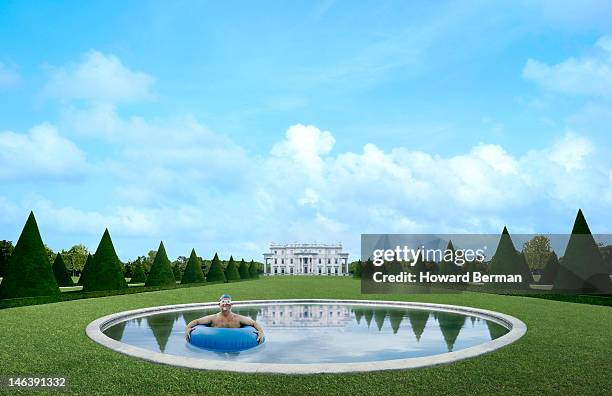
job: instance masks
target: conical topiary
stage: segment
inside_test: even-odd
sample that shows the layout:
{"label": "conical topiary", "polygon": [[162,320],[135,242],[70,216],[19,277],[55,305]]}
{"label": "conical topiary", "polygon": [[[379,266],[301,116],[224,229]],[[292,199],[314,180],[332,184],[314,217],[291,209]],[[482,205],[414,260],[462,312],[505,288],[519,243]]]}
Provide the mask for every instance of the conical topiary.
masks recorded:
{"label": "conical topiary", "polygon": [[456,256],[456,251],[450,239],[445,250],[439,265],[439,274],[444,275],[458,275],[462,273],[462,270],[460,266],[456,264],[457,259]]}
{"label": "conical topiary", "polygon": [[195,249],[192,249],[190,256],[187,263],[181,280],[181,284],[198,283],[206,282],[204,274],[202,270],[201,263],[199,259],[196,254]]}
{"label": "conical topiary", "polygon": [[0,285],[0,298],[14,298],[36,296],[59,295],[60,292],[45,250],[34,215],[31,211],[29,216],[8,262],[5,275]]}
{"label": "conical topiary", "polygon": [[148,276],[146,281],[145,286],[171,286],[176,284],[175,277],[169,260],[167,256],[163,242],[160,242],[160,244],[156,254]]}
{"label": "conical topiary", "polygon": [[502,234],[495,253],[491,261],[489,268],[489,274],[494,275],[521,275],[522,282],[507,282],[491,283],[490,285],[494,287],[510,290],[511,289],[525,289],[529,288],[528,280],[524,274],[523,263],[516,250],[506,227],[504,227]]}
{"label": "conical topiary", "polygon": [[112,290],[126,288],[128,287],[123,274],[123,266],[116,254],[108,229],[105,229],[104,233],[94,255],[89,269],[84,273],[83,286],[83,291],[89,291]]}
{"label": "conical topiary", "polygon": [[216,252],[215,255],[211,263],[211,265],[206,277],[206,280],[209,282],[226,281],[225,273],[224,272],[217,254]]}
{"label": "conical topiary", "polygon": [[592,235],[581,209],[577,214],[573,229],[561,263],[558,274],[554,282],[553,290],[564,292],[607,293],[612,293],[612,283],[609,277],[608,272],[600,251]]}
{"label": "conical topiary", "polygon": [[354,278],[356,278],[360,279],[362,275],[363,269],[361,260],[357,260],[359,261],[354,262],[353,275]]}
{"label": "conical topiary", "polygon": [[240,278],[241,280],[250,279],[249,269],[249,265],[242,259],[239,266],[238,267]]}
{"label": "conical topiary", "polygon": [[57,254],[52,267],[53,269],[54,276],[58,285],[64,287],[70,286],[74,286],[74,283],[67,270],[63,259],[60,253]]}
{"label": "conical topiary", "polygon": [[79,285],[83,285],[84,281],[88,275],[87,275],[91,270],[93,266],[93,257],[89,252],[87,258],[80,275],[79,279],[77,283]]}
{"label": "conical topiary", "polygon": [[227,281],[228,281],[240,280],[240,275],[233,258],[231,255],[227,266],[225,270],[225,276]]}
{"label": "conical topiary", "polygon": [[142,264],[139,262],[137,262],[134,267],[131,279],[130,278],[130,283],[132,284],[141,283],[145,283],[146,281],[146,275],[143,268]]}
{"label": "conical topiary", "polygon": [[559,271],[560,265],[557,254],[553,251],[549,256],[546,264],[543,270],[543,272],[539,280],[539,284],[553,284],[556,278]]}
{"label": "conical topiary", "polygon": [[252,259],[249,265],[249,272],[250,276],[252,279],[256,279],[259,278],[259,271],[258,266]]}

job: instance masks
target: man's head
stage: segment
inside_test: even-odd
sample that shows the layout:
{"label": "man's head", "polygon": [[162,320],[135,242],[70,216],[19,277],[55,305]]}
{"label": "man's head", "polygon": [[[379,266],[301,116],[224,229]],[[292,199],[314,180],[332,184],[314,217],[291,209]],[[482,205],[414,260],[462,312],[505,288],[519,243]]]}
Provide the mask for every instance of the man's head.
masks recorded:
{"label": "man's head", "polygon": [[231,296],[227,294],[225,294],[220,297],[219,301],[219,305],[222,312],[225,311],[230,311],[232,306],[232,303]]}

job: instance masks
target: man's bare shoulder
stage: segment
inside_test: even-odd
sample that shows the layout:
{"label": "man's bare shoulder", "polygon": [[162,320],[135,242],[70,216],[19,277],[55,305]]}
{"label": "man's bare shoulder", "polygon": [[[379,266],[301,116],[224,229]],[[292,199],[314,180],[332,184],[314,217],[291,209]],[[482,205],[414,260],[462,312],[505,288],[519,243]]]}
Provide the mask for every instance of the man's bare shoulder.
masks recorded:
{"label": "man's bare shoulder", "polygon": [[238,314],[234,314],[239,320],[241,324],[250,324],[255,322],[254,320],[249,317]]}
{"label": "man's bare shoulder", "polygon": [[218,313],[214,313],[216,314],[212,314],[204,316],[198,319],[201,321],[213,321],[218,317]]}

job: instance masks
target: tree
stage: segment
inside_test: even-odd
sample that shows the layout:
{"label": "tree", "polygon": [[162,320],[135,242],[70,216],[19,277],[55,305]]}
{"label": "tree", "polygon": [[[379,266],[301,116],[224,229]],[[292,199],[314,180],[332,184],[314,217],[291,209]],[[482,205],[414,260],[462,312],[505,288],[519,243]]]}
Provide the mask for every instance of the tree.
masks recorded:
{"label": "tree", "polygon": [[221,265],[217,252],[215,255],[211,262],[211,265],[207,274],[206,280],[209,282],[226,281],[226,277]]}
{"label": "tree", "polygon": [[88,253],[87,258],[82,270],[77,284],[79,285],[83,285],[86,278],[91,270],[93,266],[93,257],[90,253],[89,255]]}
{"label": "tree", "polygon": [[547,263],[543,270],[543,272],[539,280],[539,284],[553,284],[558,274],[560,265],[556,252],[552,251],[548,258]]}
{"label": "tree", "polygon": [[3,240],[0,243],[0,278],[5,276],[6,271],[8,264],[9,259],[14,249],[14,247],[11,241]]}
{"label": "tree", "polygon": [[176,284],[175,277],[170,262],[168,258],[162,241],[159,246],[149,273],[146,282],[145,286],[170,286]]}
{"label": "tree", "polygon": [[48,262],[51,263],[54,261],[55,257],[56,254],[54,252],[50,247],[45,244],[44,243],[44,247],[48,260]]}
{"label": "tree", "polygon": [[81,272],[83,269],[89,253],[87,247],[81,244],[72,246],[69,250],[61,250],[62,257],[65,263],[68,270],[72,272],[73,276],[77,272]]}
{"label": "tree", "polygon": [[191,253],[182,276],[181,284],[198,283],[206,282],[205,276],[202,270],[202,265],[200,260],[196,254],[195,249],[192,249]]}
{"label": "tree", "polygon": [[116,254],[109,231],[106,228],[87,271],[84,275],[83,284],[83,291],[93,291],[123,289],[128,287],[123,274],[123,265]]}
{"label": "tree", "polygon": [[523,253],[527,263],[531,271],[539,271],[544,268],[550,255],[551,249],[550,240],[548,237],[541,235],[537,235],[523,244]]}
{"label": "tree", "polygon": [[180,281],[182,277],[182,273],[178,262],[175,262],[172,266],[172,270],[175,280],[176,281]]}
{"label": "tree", "polygon": [[525,289],[529,288],[528,279],[527,274],[524,273],[524,266],[523,262],[515,248],[506,226],[504,228],[495,253],[491,261],[489,268],[489,273],[492,275],[522,275],[522,282],[518,283],[492,283],[491,286],[507,289]]}
{"label": "tree", "polygon": [[595,242],[581,209],[577,214],[570,238],[568,242],[562,262],[560,264],[559,271],[553,286],[553,290],[565,292],[602,293],[612,293],[612,283],[597,244]]}
{"label": "tree", "polygon": [[9,259],[4,278],[0,284],[0,298],[14,298],[34,296],[57,296],[60,292],[45,250],[33,212],[30,213],[15,247]]}
{"label": "tree", "polygon": [[130,281],[131,284],[140,283],[145,283],[146,281],[146,275],[143,268],[142,264],[139,262],[135,262],[135,264],[133,264],[134,270],[133,268],[133,273],[131,278]]}
{"label": "tree", "polygon": [[124,277],[127,278],[131,278],[133,274],[133,266],[132,262],[128,261],[124,266]]}
{"label": "tree", "polygon": [[68,286],[74,286],[74,283],[66,268],[64,261],[61,254],[57,252],[57,254],[52,267],[55,279],[58,285],[63,287]]}
{"label": "tree", "polygon": [[157,254],[157,250],[150,250],[147,254],[143,263],[144,271],[148,274],[150,271],[154,261]]}
{"label": "tree", "polygon": [[238,268],[240,277],[241,280],[248,279],[250,279],[249,269],[249,265],[242,259]]}
{"label": "tree", "polygon": [[600,246],[599,249],[605,264],[607,267],[610,275],[612,275],[612,245],[608,245],[604,246]]}
{"label": "tree", "polygon": [[372,282],[374,273],[375,272],[377,267],[375,267],[373,262],[372,259],[368,259],[363,265],[362,271],[361,278],[368,282]]}
{"label": "tree", "polygon": [[[185,270],[187,265],[188,259],[188,257],[182,256],[178,256],[177,259],[172,262],[174,268],[174,265],[177,265],[179,270],[180,270],[181,275]],[[176,279],[179,280],[181,279]]]}
{"label": "tree", "polygon": [[259,278],[259,271],[257,263],[255,263],[252,259],[249,265],[249,272],[250,276],[252,279],[256,279]]}
{"label": "tree", "polygon": [[359,260],[353,263],[353,277],[356,278],[360,279],[362,275],[362,269],[363,271],[362,264],[361,260]]}
{"label": "tree", "polygon": [[231,255],[227,266],[225,270],[225,276],[227,281],[240,280],[240,275],[236,265],[232,256]]}

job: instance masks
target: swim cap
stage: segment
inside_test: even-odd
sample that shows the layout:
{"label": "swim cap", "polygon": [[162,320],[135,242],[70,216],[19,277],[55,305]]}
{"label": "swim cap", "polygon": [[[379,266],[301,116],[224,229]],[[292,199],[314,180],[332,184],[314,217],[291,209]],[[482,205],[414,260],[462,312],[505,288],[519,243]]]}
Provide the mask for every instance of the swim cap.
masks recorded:
{"label": "swim cap", "polygon": [[219,300],[220,303],[227,303],[231,304],[232,303],[231,296],[227,294],[225,294],[221,296]]}

